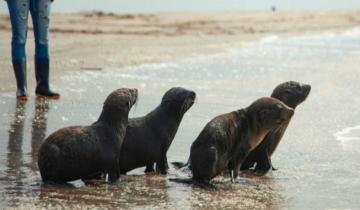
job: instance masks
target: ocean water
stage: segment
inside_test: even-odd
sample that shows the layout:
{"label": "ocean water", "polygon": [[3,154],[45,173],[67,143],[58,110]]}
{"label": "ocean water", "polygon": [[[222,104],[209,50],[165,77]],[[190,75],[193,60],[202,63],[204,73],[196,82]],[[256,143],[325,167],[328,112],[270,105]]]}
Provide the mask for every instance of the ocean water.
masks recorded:
{"label": "ocean water", "polygon": [[[100,0],[78,0],[74,1],[70,0],[55,0],[53,6],[53,12],[67,12],[90,11],[123,12],[157,12],[161,11],[165,12],[178,11],[217,11],[240,10],[250,10],[252,11],[257,10],[268,11],[273,5],[279,10],[337,10],[360,9],[360,1],[356,0],[301,0],[303,1],[295,0],[221,0],[223,1],[215,0],[189,0],[185,1],[173,0],[152,0],[151,3],[146,0],[108,0],[104,1]],[[6,2],[0,0],[0,13],[7,13]]]}
{"label": "ocean water", "polygon": [[[247,44],[241,48],[210,56],[195,56],[189,59],[166,63],[141,65],[117,69],[104,69],[69,73],[54,81],[54,88],[63,94],[60,101],[46,101],[30,99],[26,104],[18,104],[11,93],[0,93],[0,208],[14,207],[25,208],[89,208],[174,209],[221,209],[225,208],[254,209],[356,209],[360,208],[360,112],[359,108],[360,100],[360,27],[348,31],[337,33],[325,33],[287,38],[272,36]],[[173,86],[181,86],[193,90],[197,93],[197,101],[184,117],[180,127],[167,155],[169,161],[187,161],[191,144],[208,121],[217,115],[245,107],[258,98],[264,96],[269,96],[276,85],[289,80],[312,84],[312,90],[306,101],[297,108],[294,116],[282,140],[273,157],[273,164],[278,169],[261,178],[243,175],[237,183],[231,184],[228,177],[219,177],[213,181],[220,190],[211,192],[187,185],[170,182],[168,178],[177,176],[180,172],[172,168],[168,176],[144,175],[143,168],[135,170],[115,184],[106,184],[99,181],[86,186],[77,181],[73,187],[63,186],[43,186],[37,166],[37,151],[44,137],[64,126],[89,124],[96,120],[100,113],[103,101],[112,90],[121,87],[135,87],[139,89],[139,101],[130,114],[131,117],[142,116],[150,111],[158,105],[164,92]]]}

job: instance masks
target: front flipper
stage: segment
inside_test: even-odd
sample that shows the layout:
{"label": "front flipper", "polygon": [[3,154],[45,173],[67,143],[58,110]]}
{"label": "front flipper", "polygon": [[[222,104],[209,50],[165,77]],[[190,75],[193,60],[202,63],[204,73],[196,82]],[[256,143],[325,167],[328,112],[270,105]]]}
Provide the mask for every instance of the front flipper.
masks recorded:
{"label": "front flipper", "polygon": [[206,190],[215,191],[217,191],[218,190],[216,186],[210,183],[210,181],[195,181],[195,179],[193,185],[194,183],[194,185]]}
{"label": "front flipper", "polygon": [[234,164],[235,160],[233,159],[229,161],[228,166],[228,170],[231,181],[231,183],[234,183],[234,174],[235,162]]}
{"label": "front flipper", "polygon": [[104,172],[105,177],[107,177],[108,174],[108,178],[110,182],[116,182],[120,177],[120,171],[118,159],[113,160],[115,161],[108,162]]}
{"label": "front flipper", "polygon": [[255,169],[255,173],[260,176],[266,175],[272,168],[271,160],[267,153],[265,153],[261,155],[258,160]]}
{"label": "front flipper", "polygon": [[170,178],[169,180],[174,182],[188,184],[193,184],[195,186],[202,188],[202,189],[214,191],[217,190],[217,187],[209,182],[211,181],[209,180],[194,180],[191,178],[184,179],[180,178]]}
{"label": "front flipper", "polygon": [[156,171],[161,174],[166,175],[167,173],[168,168],[168,164],[166,154],[166,152],[164,152],[161,156],[161,157],[156,163]]}
{"label": "front flipper", "polygon": [[154,163],[150,163],[152,164],[147,164],[146,166],[145,173],[148,173],[155,172],[154,167]]}
{"label": "front flipper", "polygon": [[238,178],[241,166],[248,154],[248,152],[244,151],[239,151],[236,157],[231,159],[228,164],[228,169],[230,174],[231,182],[234,183],[234,180]]}
{"label": "front flipper", "polygon": [[231,179],[231,183],[234,183],[234,170],[229,170],[230,175],[229,173]]}

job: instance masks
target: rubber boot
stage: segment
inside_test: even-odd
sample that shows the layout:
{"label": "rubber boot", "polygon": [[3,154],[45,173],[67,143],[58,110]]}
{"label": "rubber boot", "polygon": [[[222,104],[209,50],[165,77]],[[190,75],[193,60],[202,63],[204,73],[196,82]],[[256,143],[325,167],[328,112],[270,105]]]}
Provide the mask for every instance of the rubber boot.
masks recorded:
{"label": "rubber boot", "polygon": [[17,89],[16,96],[18,100],[22,100],[26,101],[28,99],[27,88],[26,68],[26,60],[21,60],[23,61],[14,61],[12,62],[17,84]]}
{"label": "rubber boot", "polygon": [[35,73],[37,84],[35,92],[37,96],[52,99],[59,99],[61,94],[51,91],[49,85],[49,61],[47,60],[43,60],[35,59]]}

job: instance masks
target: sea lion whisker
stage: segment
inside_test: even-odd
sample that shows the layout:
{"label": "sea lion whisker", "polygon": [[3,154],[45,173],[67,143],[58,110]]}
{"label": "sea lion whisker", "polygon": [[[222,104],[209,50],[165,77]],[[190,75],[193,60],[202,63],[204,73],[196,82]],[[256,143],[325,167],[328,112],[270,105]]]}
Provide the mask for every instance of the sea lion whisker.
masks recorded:
{"label": "sea lion whisker", "polygon": [[187,99],[183,101],[180,111],[180,113],[185,113],[186,112],[188,108],[190,108],[188,103],[188,99]]}
{"label": "sea lion whisker", "polygon": [[135,112],[136,112],[138,104],[139,104],[140,98],[139,96],[138,96],[134,104],[133,105],[131,111],[133,115]]}

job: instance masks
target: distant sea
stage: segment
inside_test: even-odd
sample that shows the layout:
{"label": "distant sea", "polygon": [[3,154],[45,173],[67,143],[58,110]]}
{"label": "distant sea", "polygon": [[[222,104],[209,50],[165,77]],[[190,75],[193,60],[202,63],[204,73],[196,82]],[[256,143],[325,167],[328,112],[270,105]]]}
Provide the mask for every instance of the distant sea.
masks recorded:
{"label": "distant sea", "polygon": [[[53,12],[67,12],[90,11],[119,12],[161,12],[184,11],[225,11],[229,10],[264,11],[270,10],[274,6],[278,10],[337,10],[360,9],[360,0],[54,0]],[[7,14],[7,6],[5,1],[0,0],[0,14]]]}

